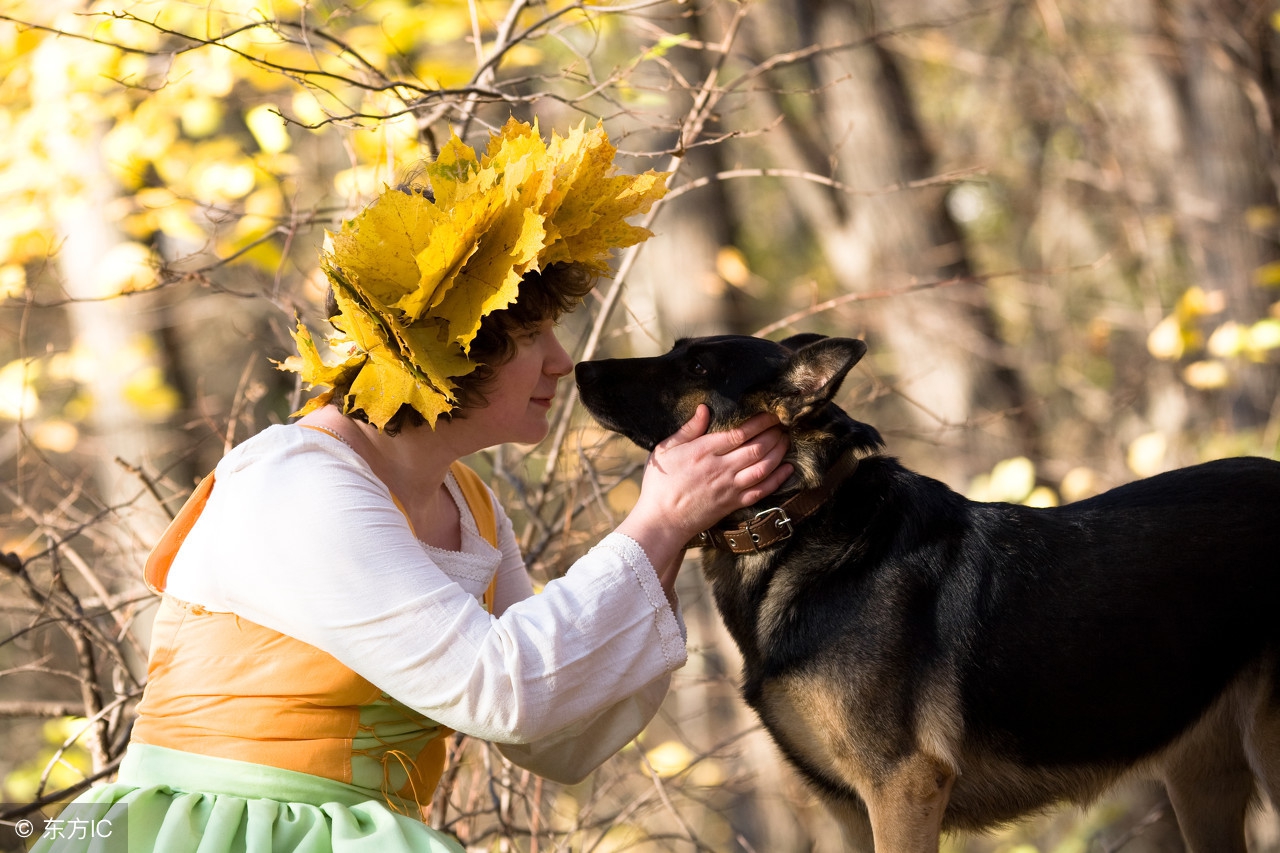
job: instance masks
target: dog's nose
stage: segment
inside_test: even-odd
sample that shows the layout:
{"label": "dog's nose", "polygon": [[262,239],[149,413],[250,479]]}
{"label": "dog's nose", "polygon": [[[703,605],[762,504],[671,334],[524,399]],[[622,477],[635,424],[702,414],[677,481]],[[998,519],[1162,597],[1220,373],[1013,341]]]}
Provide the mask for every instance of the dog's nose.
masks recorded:
{"label": "dog's nose", "polygon": [[575,380],[580,387],[593,384],[598,380],[600,372],[597,366],[591,362],[581,362],[576,365],[574,370]]}

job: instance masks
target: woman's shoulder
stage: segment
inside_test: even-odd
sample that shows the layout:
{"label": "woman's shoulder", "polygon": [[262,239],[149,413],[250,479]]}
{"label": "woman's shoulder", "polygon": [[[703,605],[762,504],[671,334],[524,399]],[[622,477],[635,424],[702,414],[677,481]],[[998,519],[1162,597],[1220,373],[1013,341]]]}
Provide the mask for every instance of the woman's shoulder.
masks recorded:
{"label": "woman's shoulder", "polygon": [[368,466],[358,454],[333,434],[295,424],[275,424],[247,439],[228,452],[218,464],[216,470],[219,479],[225,479],[252,470],[262,472],[274,469],[300,469],[347,470],[363,479],[368,473]]}

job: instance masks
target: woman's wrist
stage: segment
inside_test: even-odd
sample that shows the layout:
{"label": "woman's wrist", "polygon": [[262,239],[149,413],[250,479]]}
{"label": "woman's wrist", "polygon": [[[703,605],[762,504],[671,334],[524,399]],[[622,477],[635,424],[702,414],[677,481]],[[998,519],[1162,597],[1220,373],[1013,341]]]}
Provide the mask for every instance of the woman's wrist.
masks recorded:
{"label": "woman's wrist", "polygon": [[643,548],[656,569],[660,569],[682,550],[692,535],[686,532],[684,526],[659,514],[655,515],[633,511],[616,528],[617,532],[627,535]]}
{"label": "woman's wrist", "polygon": [[675,605],[675,584],[683,558],[685,547],[690,537],[680,525],[670,524],[661,516],[651,517],[641,512],[632,511],[615,530],[619,533],[628,536],[644,550],[673,609]]}
{"label": "woman's wrist", "polygon": [[682,547],[658,574],[660,584],[664,591],[673,612],[677,610],[678,597],[676,591],[675,585],[685,557],[685,551]]}

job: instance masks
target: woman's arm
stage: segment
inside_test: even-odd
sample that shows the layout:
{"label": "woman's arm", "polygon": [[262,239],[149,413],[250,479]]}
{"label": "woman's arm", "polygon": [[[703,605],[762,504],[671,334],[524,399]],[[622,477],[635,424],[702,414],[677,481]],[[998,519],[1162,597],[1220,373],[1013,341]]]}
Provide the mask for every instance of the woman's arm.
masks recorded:
{"label": "woman's arm", "polygon": [[450,727],[489,740],[527,743],[592,717],[683,664],[686,655],[681,630],[644,550],[624,536],[609,536],[541,594],[508,604],[499,617],[487,614],[473,596],[445,575],[414,536],[385,488],[353,452],[322,434],[280,427],[283,431],[225,459],[205,512],[190,533],[171,571],[170,592],[215,610],[226,610],[320,648],[405,704]]}

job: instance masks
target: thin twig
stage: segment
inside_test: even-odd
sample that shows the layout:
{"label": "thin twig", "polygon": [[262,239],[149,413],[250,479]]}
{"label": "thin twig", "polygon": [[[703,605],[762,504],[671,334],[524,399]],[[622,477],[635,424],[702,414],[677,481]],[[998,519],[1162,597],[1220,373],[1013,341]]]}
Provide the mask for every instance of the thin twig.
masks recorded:
{"label": "thin twig", "polygon": [[1095,270],[1110,260],[1110,252],[1091,263],[1045,270],[1012,270],[992,273],[964,275],[938,280],[920,281],[914,276],[909,277],[912,283],[901,287],[844,294],[795,312],[756,330],[753,334],[762,337],[814,315],[851,303],[902,296],[921,291],[946,288],[964,284],[985,283],[995,279],[1013,276],[1034,277],[1057,275],[1088,270]]}

